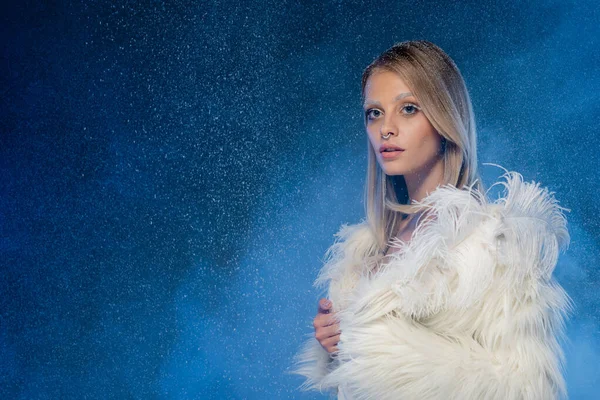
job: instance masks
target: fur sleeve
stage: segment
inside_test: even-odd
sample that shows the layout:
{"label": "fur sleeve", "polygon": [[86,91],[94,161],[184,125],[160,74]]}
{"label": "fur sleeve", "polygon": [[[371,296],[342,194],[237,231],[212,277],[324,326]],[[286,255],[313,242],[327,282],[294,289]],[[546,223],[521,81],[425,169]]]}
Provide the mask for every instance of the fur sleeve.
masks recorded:
{"label": "fur sleeve", "polygon": [[294,368],[290,373],[303,376],[305,379],[299,389],[304,391],[308,390],[329,391],[332,393],[338,388],[335,386],[322,385],[322,380],[329,372],[335,368],[336,364],[336,360],[330,356],[328,352],[322,348],[319,342],[315,338],[313,334],[305,340],[300,350],[296,355]]}
{"label": "fur sleeve", "polygon": [[[325,261],[313,285],[317,288],[327,288],[327,296],[333,303],[332,311],[337,312],[344,308],[347,303],[348,293],[355,285],[361,270],[365,255],[373,251],[375,244],[370,229],[365,221],[353,225],[343,224],[335,235],[335,241],[327,250],[325,254]],[[337,366],[336,358],[331,356],[319,343],[311,332],[304,341],[300,349],[294,358],[294,364],[291,373],[303,376],[306,381],[300,386],[300,390],[327,390],[334,394],[338,387],[323,385],[322,380],[327,374]]]}
{"label": "fur sleeve", "polygon": [[[559,343],[564,331],[564,319],[572,307],[569,297],[552,276],[560,250],[565,249],[569,241],[565,217],[553,196],[537,184],[523,182],[519,173],[507,173],[506,196],[490,206],[496,216],[493,228],[488,230],[494,258],[492,272],[493,284],[486,288],[478,303],[456,312],[443,311],[437,318],[451,318],[440,323],[450,325],[447,330],[434,329],[423,320],[415,319],[394,309],[387,309],[385,315],[375,314],[367,307],[347,310],[340,314],[342,335],[338,355],[340,366],[325,377],[323,383],[327,385],[344,385],[355,399],[488,399],[529,400],[566,398],[566,387],[562,374],[563,355]],[[446,304],[459,284],[448,285]],[[469,329],[456,328],[461,320],[467,320]],[[396,294],[390,289],[383,296]]]}

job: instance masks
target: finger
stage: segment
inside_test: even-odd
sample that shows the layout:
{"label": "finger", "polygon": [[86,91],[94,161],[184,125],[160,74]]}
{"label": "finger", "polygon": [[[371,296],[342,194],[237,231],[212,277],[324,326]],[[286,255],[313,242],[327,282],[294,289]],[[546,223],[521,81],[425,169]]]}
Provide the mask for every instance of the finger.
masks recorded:
{"label": "finger", "polygon": [[332,303],[331,301],[325,298],[321,298],[318,304],[318,313],[322,314],[327,313],[329,313],[330,309],[331,309]]}
{"label": "finger", "polygon": [[341,332],[339,328],[339,324],[336,323],[322,328],[324,331],[324,335],[325,337],[329,337],[337,335]]}
{"label": "finger", "polygon": [[327,339],[321,343],[323,347],[324,348],[330,353],[336,352],[338,351],[338,347],[337,346],[339,342],[340,338],[340,335],[338,335]]}
{"label": "finger", "polygon": [[332,347],[337,345],[340,340],[341,334],[337,334],[337,335],[330,337],[321,341],[321,344],[325,347]]}
{"label": "finger", "polygon": [[336,324],[337,325],[333,325],[326,327],[321,327],[315,330],[315,337],[320,341],[325,340],[329,338],[337,335],[340,334],[339,326]]}
{"label": "finger", "polygon": [[315,329],[321,327],[326,327],[335,324],[339,322],[337,319],[337,315],[335,313],[333,314],[317,314],[317,315],[314,320],[314,325]]}

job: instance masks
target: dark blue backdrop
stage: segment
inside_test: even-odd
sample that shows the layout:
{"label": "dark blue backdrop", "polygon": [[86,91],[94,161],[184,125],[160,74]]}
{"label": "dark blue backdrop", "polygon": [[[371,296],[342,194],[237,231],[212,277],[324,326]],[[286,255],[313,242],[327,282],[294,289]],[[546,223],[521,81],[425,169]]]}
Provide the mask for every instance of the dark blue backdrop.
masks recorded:
{"label": "dark blue backdrop", "polygon": [[[319,293],[310,286],[340,224],[358,222],[362,217],[362,187],[366,165],[366,146],[360,108],[360,79],[363,68],[391,44],[408,39],[427,39],[439,45],[457,62],[471,92],[479,129],[480,162],[498,163],[552,189],[568,214],[573,243],[555,273],[577,304],[577,315],[568,324],[567,379],[572,399],[593,398],[600,384],[599,315],[600,208],[598,202],[600,91],[600,11],[595,1],[480,2],[351,2],[241,1],[53,2],[17,1],[0,5],[2,60],[0,64],[0,390],[1,398],[117,398],[121,399],[324,398],[295,391],[301,380],[285,373],[301,341],[309,335]],[[501,171],[482,166],[483,178],[489,186]]]}

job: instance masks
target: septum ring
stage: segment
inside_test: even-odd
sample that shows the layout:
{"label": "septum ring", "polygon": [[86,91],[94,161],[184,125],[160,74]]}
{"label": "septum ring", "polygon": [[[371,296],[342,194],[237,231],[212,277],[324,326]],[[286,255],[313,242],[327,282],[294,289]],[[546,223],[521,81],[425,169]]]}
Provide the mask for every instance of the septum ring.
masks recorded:
{"label": "septum ring", "polygon": [[391,133],[390,134],[389,132],[385,135],[380,136],[384,139],[388,139]]}

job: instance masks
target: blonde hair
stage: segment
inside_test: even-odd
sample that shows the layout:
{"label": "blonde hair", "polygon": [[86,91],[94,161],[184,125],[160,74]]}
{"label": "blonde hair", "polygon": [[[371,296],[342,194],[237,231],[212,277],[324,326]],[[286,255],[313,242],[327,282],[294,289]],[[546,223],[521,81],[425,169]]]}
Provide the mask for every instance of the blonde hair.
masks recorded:
{"label": "blonde hair", "polygon": [[[471,101],[463,77],[454,62],[441,48],[430,42],[423,40],[398,42],[376,58],[365,70],[362,77],[362,100],[364,101],[366,83],[370,76],[376,71],[390,71],[398,74],[419,101],[422,111],[432,125],[441,134],[444,168],[443,185],[449,184],[459,188],[467,186],[483,191],[483,186],[477,170],[476,126]],[[367,137],[368,149],[368,164],[364,195],[365,214],[368,222],[376,237],[380,250],[384,247],[398,227],[403,215],[415,214],[421,210],[420,206],[408,204],[408,194],[403,176],[387,176],[377,162],[375,150]]]}

